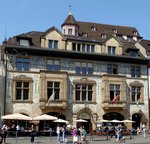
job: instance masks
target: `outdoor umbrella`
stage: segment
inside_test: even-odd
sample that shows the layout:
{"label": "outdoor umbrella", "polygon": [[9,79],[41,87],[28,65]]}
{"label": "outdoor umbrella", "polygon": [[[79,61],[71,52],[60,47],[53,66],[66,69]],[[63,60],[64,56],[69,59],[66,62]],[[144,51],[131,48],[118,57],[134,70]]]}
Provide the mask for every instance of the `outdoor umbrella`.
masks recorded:
{"label": "outdoor umbrella", "polygon": [[113,120],[112,120],[109,122],[115,123],[119,123],[123,122],[115,119]]}
{"label": "outdoor umbrella", "polygon": [[79,119],[77,120],[75,121],[77,122],[89,122],[87,120]]}
{"label": "outdoor umbrella", "polygon": [[56,120],[57,118],[57,117],[45,114],[38,116],[33,118],[33,120]]}
{"label": "outdoor umbrella", "polygon": [[99,120],[97,121],[99,122],[112,122],[109,120],[101,119]]}
{"label": "outdoor umbrella", "polygon": [[[7,120],[17,120],[17,124],[18,122],[18,120],[32,120],[32,118],[28,116],[18,113],[14,113],[14,114],[5,115],[1,117],[2,119]],[[17,142],[17,130],[16,132],[16,144]]]}
{"label": "outdoor umbrella", "polygon": [[62,119],[58,119],[52,122],[63,123],[70,123],[67,121]]}
{"label": "outdoor umbrella", "polygon": [[[56,120],[57,118],[57,117],[45,114],[43,114],[39,116],[33,118],[33,120],[44,120],[42,121],[51,120]],[[51,131],[50,133],[50,138],[51,136]],[[50,140],[51,142],[51,137]],[[45,123],[44,122],[44,124],[45,124]]]}
{"label": "outdoor umbrella", "polygon": [[127,120],[123,120],[122,122],[127,123],[132,123],[136,122],[131,120],[125,119]]}
{"label": "outdoor umbrella", "polygon": [[7,120],[32,120],[32,118],[28,116],[18,113],[14,113],[14,114],[5,115],[1,117],[2,119]]}

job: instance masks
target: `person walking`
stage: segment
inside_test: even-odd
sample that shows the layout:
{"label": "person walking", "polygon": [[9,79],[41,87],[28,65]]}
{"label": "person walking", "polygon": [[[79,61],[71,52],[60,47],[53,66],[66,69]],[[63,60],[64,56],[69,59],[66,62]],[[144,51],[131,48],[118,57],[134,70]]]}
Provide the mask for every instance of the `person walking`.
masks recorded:
{"label": "person walking", "polygon": [[73,140],[73,144],[77,143],[78,141],[77,133],[77,129],[74,127],[72,132]]}
{"label": "person walking", "polygon": [[30,130],[31,134],[30,132],[31,136],[31,144],[34,144],[35,135],[36,131],[35,130],[34,125],[31,126],[31,132]]}
{"label": "person walking", "polygon": [[144,139],[146,137],[147,129],[144,123],[142,126],[143,135]]}
{"label": "person walking", "polygon": [[56,129],[57,137],[57,143],[60,143],[60,125],[58,124]]}
{"label": "person walking", "polygon": [[83,126],[80,128],[81,143],[87,143],[86,140],[86,134],[87,134]]}
{"label": "person walking", "polygon": [[2,144],[6,144],[6,140],[7,130],[8,128],[6,124],[4,124],[1,129],[1,142]]}
{"label": "person walking", "polygon": [[62,135],[63,143],[65,143],[65,142],[66,134],[65,136],[66,130],[66,125],[63,125],[62,131]]}

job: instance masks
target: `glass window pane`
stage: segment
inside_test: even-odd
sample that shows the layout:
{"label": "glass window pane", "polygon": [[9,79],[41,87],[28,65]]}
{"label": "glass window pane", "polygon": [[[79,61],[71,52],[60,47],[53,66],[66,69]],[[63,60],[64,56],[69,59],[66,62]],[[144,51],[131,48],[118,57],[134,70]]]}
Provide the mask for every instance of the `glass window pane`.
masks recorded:
{"label": "glass window pane", "polygon": [[28,89],[24,89],[23,92],[23,100],[28,100],[29,90]]}
{"label": "glass window pane", "polygon": [[86,91],[82,91],[82,101],[86,101]]}
{"label": "glass window pane", "polygon": [[82,52],[85,52],[85,44],[82,44]]}
{"label": "glass window pane", "polygon": [[23,85],[23,87],[28,88],[29,88],[29,82],[24,82]]}
{"label": "glass window pane", "polygon": [[53,41],[51,40],[49,40],[49,48],[53,48]]}
{"label": "glass window pane", "polygon": [[76,66],[76,74],[80,74],[81,69],[80,66]]}
{"label": "glass window pane", "polygon": [[76,89],[79,89],[80,91],[80,87],[81,85],[80,84],[76,84]]}
{"label": "glass window pane", "polygon": [[21,100],[21,89],[16,89],[16,100]]}
{"label": "glass window pane", "polygon": [[91,45],[87,44],[87,52],[90,52],[90,46]]}
{"label": "glass window pane", "polygon": [[58,47],[58,41],[54,40],[54,49],[57,49]]}
{"label": "glass window pane", "polygon": [[88,90],[92,90],[93,89],[93,85],[88,85]]}
{"label": "glass window pane", "polygon": [[55,82],[54,85],[55,89],[56,87],[59,88],[60,82]]}
{"label": "glass window pane", "polygon": [[59,100],[59,89],[55,89],[55,94],[54,98],[55,100]]}
{"label": "glass window pane", "polygon": [[92,91],[88,91],[88,101],[92,101]]}
{"label": "glass window pane", "polygon": [[80,91],[76,91],[76,97],[75,95],[76,101],[80,101]]}
{"label": "glass window pane", "polygon": [[95,45],[91,45],[91,52],[94,53],[95,49]]}
{"label": "glass window pane", "polygon": [[16,87],[20,87],[21,89],[22,85],[22,82],[16,82]]}

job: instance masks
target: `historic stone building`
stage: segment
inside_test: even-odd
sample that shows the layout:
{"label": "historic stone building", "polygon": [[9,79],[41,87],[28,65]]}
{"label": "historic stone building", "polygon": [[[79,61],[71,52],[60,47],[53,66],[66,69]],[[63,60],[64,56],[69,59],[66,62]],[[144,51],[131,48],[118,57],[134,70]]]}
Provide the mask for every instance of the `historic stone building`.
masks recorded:
{"label": "historic stone building", "polygon": [[[146,56],[147,55],[148,45],[144,45],[145,40],[140,35],[136,28],[130,27],[101,24],[88,22],[82,22],[76,21],[72,14],[69,14],[61,27],[61,31],[54,27],[52,27],[44,32],[40,32],[34,31],[18,35],[11,38],[3,45],[7,59],[6,98],[6,105],[5,103],[6,114],[11,113],[19,112],[33,117],[45,113],[58,116],[59,117],[68,120],[74,125],[76,125],[76,119],[85,119],[89,122],[84,124],[86,129],[90,131],[96,129],[96,123],[98,119],[119,119],[117,120],[131,119],[137,122],[132,125],[136,128],[142,123],[149,125],[148,89],[148,81],[147,68],[148,60]],[[112,103],[113,99],[118,95],[118,101]]]}

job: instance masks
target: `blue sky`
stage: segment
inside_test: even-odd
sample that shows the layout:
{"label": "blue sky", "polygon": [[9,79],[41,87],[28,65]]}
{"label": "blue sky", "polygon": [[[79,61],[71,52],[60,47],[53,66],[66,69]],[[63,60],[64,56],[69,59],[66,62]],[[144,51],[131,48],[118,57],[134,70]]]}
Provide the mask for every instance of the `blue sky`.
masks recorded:
{"label": "blue sky", "polygon": [[19,34],[24,33],[31,31],[46,31],[49,27],[55,26],[59,29],[61,28],[61,24],[63,23],[69,12],[69,5],[71,5],[71,9],[74,16],[77,21],[93,22],[97,23],[117,25],[128,26],[136,27],[141,35],[146,39],[150,39],[150,0],[0,0],[0,44],[6,36],[8,38]]}

